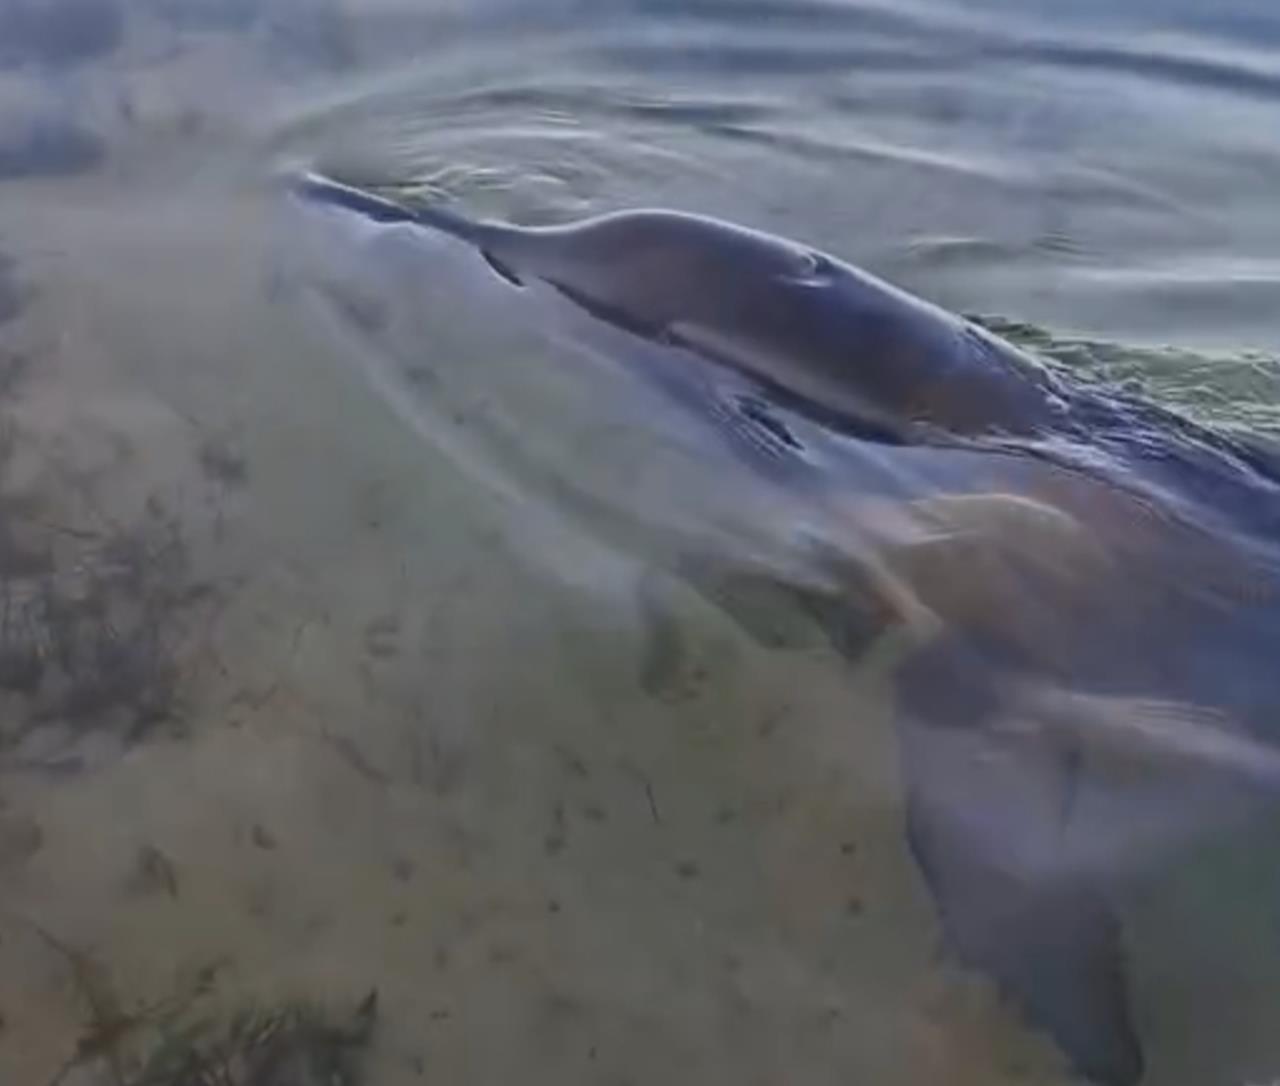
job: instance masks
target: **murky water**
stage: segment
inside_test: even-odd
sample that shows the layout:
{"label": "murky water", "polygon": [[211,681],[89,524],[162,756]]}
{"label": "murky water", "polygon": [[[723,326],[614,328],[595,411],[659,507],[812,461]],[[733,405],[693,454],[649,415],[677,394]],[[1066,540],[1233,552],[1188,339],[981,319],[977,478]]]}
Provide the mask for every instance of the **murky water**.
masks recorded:
{"label": "murky water", "polygon": [[[810,0],[470,0],[0,0],[0,1082],[17,1084],[604,1083],[1070,1083],[1069,1055],[990,978],[949,950],[935,898],[908,843],[893,637],[848,662],[807,618],[768,605],[780,648],[765,648],[620,526],[567,515],[561,475],[528,470],[493,481],[442,438],[482,427],[491,390],[455,384],[430,441],[390,411],[349,363],[387,295],[347,295],[345,323],[298,301],[299,268],[319,252],[281,205],[279,171],[317,162],[354,180],[406,182],[476,213],[541,224],[641,204],[706,212],[818,245],[955,311],[971,313],[1084,376],[1124,382],[1203,421],[1255,436],[1276,430],[1280,390],[1279,172],[1280,16],[1258,0],[1148,0],[1140,5]],[[1108,887],[1118,934],[1105,966],[1122,968],[1149,1084],[1266,1083],[1280,1075],[1280,877],[1266,808],[1193,836],[1151,870]],[[535,452],[543,402],[572,403],[582,476],[630,492],[648,513],[679,520],[680,453],[654,460],[645,425],[608,414],[594,385],[533,359],[507,370]],[[460,295],[436,294],[417,325],[424,360],[523,358],[530,330]],[[1175,661],[1188,674],[1240,665],[1231,689],[1247,702],[1267,659],[1224,640]],[[1100,799],[1073,832],[1105,841],[1114,830]],[[759,492],[717,490],[729,526]]]}

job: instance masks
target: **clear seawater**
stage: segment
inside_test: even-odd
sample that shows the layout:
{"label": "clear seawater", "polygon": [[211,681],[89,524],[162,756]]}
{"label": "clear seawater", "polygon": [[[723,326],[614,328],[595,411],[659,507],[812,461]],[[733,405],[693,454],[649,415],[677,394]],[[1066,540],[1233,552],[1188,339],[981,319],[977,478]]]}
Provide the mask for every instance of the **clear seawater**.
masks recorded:
{"label": "clear seawater", "polygon": [[[1077,1082],[1053,1040],[945,945],[935,904],[907,845],[890,650],[850,666],[807,626],[769,652],[644,553],[562,519],[553,501],[485,485],[387,409],[349,364],[351,341],[290,297],[305,226],[280,214],[279,171],[317,162],[354,179],[397,180],[470,211],[532,225],[633,206],[667,206],[726,218],[817,245],[1092,377],[1120,381],[1205,422],[1265,438],[1280,408],[1280,11],[1271,2],[971,0],[0,0],[0,1083],[160,1085],[139,1070],[168,1036],[242,1011],[312,1001],[338,1016],[377,990],[377,1025],[350,1054],[351,1081],[381,1084],[1041,1084]],[[1117,896],[1123,962],[1151,1085],[1262,1086],[1280,1077],[1280,872],[1273,816],[1262,814],[1191,843]],[[634,434],[589,431],[590,393],[582,393],[583,469],[619,478],[647,448]],[[424,357],[463,355],[481,317],[443,312],[423,335]],[[239,1072],[233,1086],[304,1086],[330,1080],[297,1067]]]}

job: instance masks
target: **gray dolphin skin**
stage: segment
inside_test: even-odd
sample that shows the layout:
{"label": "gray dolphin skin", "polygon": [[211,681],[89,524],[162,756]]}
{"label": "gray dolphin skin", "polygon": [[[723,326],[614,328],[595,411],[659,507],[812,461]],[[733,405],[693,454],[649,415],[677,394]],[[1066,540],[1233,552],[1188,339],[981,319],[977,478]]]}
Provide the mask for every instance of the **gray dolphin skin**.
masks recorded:
{"label": "gray dolphin skin", "polygon": [[[413,208],[311,172],[292,179],[299,203],[349,213],[375,229],[448,235],[482,261],[494,291],[553,300],[624,356],[696,427],[722,444],[761,500],[762,523],[797,516],[824,527],[804,562],[774,571],[844,653],[854,657],[889,614],[919,634],[898,676],[898,727],[910,843],[954,955],[992,978],[1031,1025],[1053,1037],[1080,1075],[1103,1086],[1131,1086],[1143,1077],[1144,1059],[1131,1008],[1116,893],[1143,863],[1154,863],[1177,842],[1273,802],[1280,789],[1280,762],[1269,731],[1280,693],[1271,658],[1279,641],[1280,456],[1255,441],[1215,432],[1131,395],[1078,383],[997,337],[854,267],[797,243],[708,218],[661,210],[623,211],[560,226],[526,228],[466,218],[442,207]],[[873,557],[844,538],[874,539]]]}

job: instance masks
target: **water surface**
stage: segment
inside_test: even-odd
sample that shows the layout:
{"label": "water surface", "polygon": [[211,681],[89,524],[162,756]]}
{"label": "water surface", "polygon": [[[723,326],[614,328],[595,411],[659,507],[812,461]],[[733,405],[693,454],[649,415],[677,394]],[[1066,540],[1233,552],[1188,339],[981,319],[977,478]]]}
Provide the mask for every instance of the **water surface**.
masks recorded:
{"label": "water surface", "polygon": [[[296,259],[273,176],[296,163],[319,163],[355,179],[402,182],[476,212],[533,224],[641,204],[705,212],[814,243],[954,310],[974,314],[1085,376],[1124,381],[1200,419],[1258,435],[1277,429],[1280,225],[1272,210],[1280,162],[1280,16],[1259,0],[1130,4],[804,0],[470,0],[0,0],[0,556],[3,560],[0,672],[0,1080],[128,1083],[167,1027],[304,998],[341,1010],[378,991],[378,1023],[362,1060],[368,1083],[1073,1082],[1063,1055],[977,972],[944,952],[934,905],[906,846],[887,648],[852,669],[803,623],[784,652],[768,652],[644,554],[476,479],[388,412],[348,364],[351,342],[292,303],[280,253]],[[1152,1084],[1265,1083],[1280,1074],[1274,1018],[1279,874],[1265,817],[1205,840],[1127,890],[1120,904],[1125,959]],[[623,471],[644,442],[595,433],[593,471]],[[475,348],[462,313],[421,344],[429,360]]]}

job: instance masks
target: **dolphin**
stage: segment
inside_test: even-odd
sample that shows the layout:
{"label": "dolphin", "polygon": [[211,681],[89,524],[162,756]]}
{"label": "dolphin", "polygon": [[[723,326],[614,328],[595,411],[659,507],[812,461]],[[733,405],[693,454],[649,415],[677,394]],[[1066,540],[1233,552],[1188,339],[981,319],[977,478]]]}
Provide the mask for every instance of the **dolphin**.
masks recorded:
{"label": "dolphin", "polygon": [[293,192],[304,200],[345,208],[381,224],[425,227],[464,241],[514,293],[537,284],[617,329],[716,366],[716,379],[673,387],[669,391],[708,398],[720,392],[725,402],[697,404],[700,410],[719,410],[718,423],[747,445],[803,459],[804,444],[788,431],[788,422],[817,422],[829,432],[897,446],[979,448],[988,456],[1003,449],[1081,471],[1176,507],[1191,520],[1207,517],[1269,555],[1280,521],[1280,451],[1242,435],[1227,436],[1117,389],[1087,389],[985,329],[812,247],[704,216],[651,208],[617,212],[559,226],[531,227],[468,219],[442,206],[411,208],[313,172],[294,179]]}
{"label": "dolphin", "polygon": [[[1189,836],[1251,813],[1280,794],[1280,759],[1266,730],[1280,697],[1270,660],[1279,629],[1280,454],[1257,440],[1212,430],[1124,391],[1083,384],[976,325],[814,248],[730,223],[668,210],[629,210],[556,226],[528,227],[471,219],[443,206],[415,207],[310,171],[290,179],[294,202],[361,231],[382,289],[410,299],[456,270],[484,323],[558,321],[556,345],[592,361],[564,382],[582,415],[603,415],[620,402],[644,438],[622,487],[593,495],[583,481],[593,458],[538,477],[560,499],[621,524],[623,535],[659,539],[672,566],[766,645],[770,626],[741,602],[741,589],[766,584],[790,596],[851,659],[892,626],[904,630],[910,649],[897,678],[907,836],[953,953],[992,978],[1033,1027],[1051,1035],[1080,1074],[1103,1086],[1132,1086],[1146,1062],[1130,1004],[1122,928],[1112,902],[1116,887]],[[422,366],[420,336],[448,334],[439,321],[425,331],[410,320],[389,361],[370,376],[415,425],[470,374]],[[322,278],[323,292],[376,339],[393,341],[399,330],[370,294]],[[489,401],[467,418],[506,450],[506,467],[534,478],[534,460]],[[553,368],[524,372],[517,359],[507,376],[528,382],[517,414],[558,380]],[[651,461],[664,464],[647,491],[644,473]],[[424,425],[437,440],[447,419]]]}
{"label": "dolphin", "polygon": [[[1043,426],[1060,403],[1050,371],[989,333],[864,272],[804,246],[729,223],[667,210],[630,210],[563,226],[521,228],[498,222],[468,220],[440,206],[412,210],[317,174],[304,174],[295,185],[300,196],[349,208],[382,223],[411,222],[440,230],[471,244],[495,272],[517,289],[536,279],[585,310],[644,338],[687,350],[748,376],[776,397],[836,425],[906,443],[917,429],[957,432],[1023,432]],[[858,344],[858,358],[849,358],[847,344]]]}

